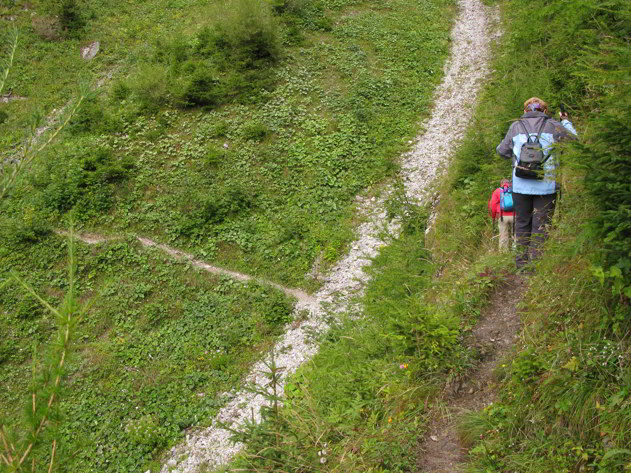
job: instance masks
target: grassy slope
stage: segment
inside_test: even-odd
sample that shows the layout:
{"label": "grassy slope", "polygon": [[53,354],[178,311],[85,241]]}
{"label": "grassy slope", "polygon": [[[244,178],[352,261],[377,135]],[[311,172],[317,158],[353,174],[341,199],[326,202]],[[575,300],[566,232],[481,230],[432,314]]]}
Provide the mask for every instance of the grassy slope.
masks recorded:
{"label": "grassy slope", "polygon": [[[467,331],[502,270],[513,268],[512,257],[497,255],[485,203],[501,178],[509,175],[509,164],[493,152],[526,98],[535,95],[548,99],[553,113],[565,102],[581,135],[581,145],[564,151],[563,194],[543,260],[539,263],[521,307],[524,330],[520,343],[498,372],[500,400],[491,407],[462,419],[462,439],[471,446],[468,472],[623,472],[631,466],[631,401],[629,279],[624,220],[615,220],[628,209],[628,143],[629,131],[624,120],[630,91],[628,29],[630,13],[627,2],[542,2],[531,3],[501,2],[505,33],[496,51],[495,72],[484,90],[473,124],[445,179],[436,225],[424,241],[422,226],[413,225],[377,259],[372,269],[375,275],[364,302],[368,315],[364,325],[349,321],[333,332],[312,364],[297,374],[286,392],[291,402],[250,440],[250,450],[240,461],[258,471],[275,471],[284,467],[291,471],[414,471],[415,438],[423,432],[425,417],[438,387],[476,362],[475,354],[462,352],[454,335]],[[326,467],[318,464],[323,447],[326,452]],[[611,184],[608,189],[595,187],[594,181]],[[602,195],[617,195],[616,201]]]}
{"label": "grassy slope", "polygon": [[[30,13],[15,5],[2,12],[16,14],[23,33],[8,86],[30,100],[5,106],[9,119],[0,126],[4,137],[16,142],[33,108],[60,108],[74,93],[82,77],[92,82],[111,71],[114,75],[83,110],[2,205],[0,256],[3,279],[13,269],[51,303],[59,303],[67,286],[65,240],[50,230],[71,225],[108,234],[136,232],[189,249],[209,260],[297,285],[316,286],[304,276],[317,256],[327,265],[338,257],[352,237],[351,205],[355,194],[394,172],[393,158],[411,136],[438,80],[447,51],[450,3],[323,1],[306,17],[317,25],[304,27],[302,42],[292,43],[285,22],[278,27],[285,46],[274,72],[276,88],[257,104],[226,105],[214,110],[185,110],[165,104],[151,113],[139,112],[140,98],[132,94],[123,99],[115,91],[147,85],[168,90],[170,83],[157,83],[142,75],[147,67],[166,71],[156,56],[158,37],[171,46],[179,38],[192,43],[211,7],[207,2],[81,3],[89,19],[82,39],[45,42],[30,31]],[[78,294],[92,306],[75,333],[77,350],[69,365],[70,376],[61,406],[62,422],[54,427],[61,441],[59,455],[62,471],[145,471],[162,448],[180,438],[187,427],[205,423],[221,405],[214,394],[235,387],[257,352],[270,342],[289,317],[288,301],[275,290],[207,275],[124,237],[119,241],[78,247]],[[28,391],[32,342],[45,343],[52,334],[53,323],[37,302],[12,285],[0,293],[0,342],[1,416],[14,425]],[[101,52],[91,63],[80,61],[76,47],[91,39],[101,39]],[[205,221],[206,203],[218,201],[228,210],[219,224]],[[47,12],[39,5],[33,5],[41,16]],[[226,142],[229,150],[216,158]]]}
{"label": "grassy slope", "polygon": [[[73,216],[75,222],[102,230],[139,231],[189,248],[211,260],[295,285],[314,284],[304,276],[318,256],[327,264],[338,258],[351,238],[353,225],[349,211],[354,195],[396,170],[393,158],[411,135],[440,75],[442,59],[447,51],[446,17],[429,3],[320,2],[314,17],[329,19],[328,26],[309,34],[298,46],[283,48],[283,59],[273,72],[278,85],[266,96],[263,104],[228,106],[200,114],[161,108],[154,117],[135,116],[138,106],[133,99],[124,100],[99,97],[86,106],[72,137],[68,137],[50,155],[66,154],[72,162],[81,161],[96,148],[103,149],[109,159],[123,161],[134,167],[127,184],[111,195],[88,195],[92,190],[77,191],[64,198],[75,205],[61,205],[55,191],[69,182],[67,166],[47,167],[38,183],[40,192],[19,204],[42,208],[41,217],[58,221],[59,214]],[[176,38],[190,44],[197,40],[188,30],[197,31],[204,23],[180,31],[179,23],[161,26],[157,8],[143,2],[142,11],[133,10],[133,17],[158,16],[156,25],[148,29],[148,41],[137,45],[125,8],[108,13],[122,22],[125,48],[103,46],[105,53],[90,67],[108,71],[120,67],[125,87],[167,91],[178,86],[164,75],[170,66],[163,64],[153,45],[157,36],[167,37],[161,48],[176,48]],[[94,28],[102,23],[107,38],[114,19],[97,16]],[[220,202],[231,211],[218,216],[213,203]]]}

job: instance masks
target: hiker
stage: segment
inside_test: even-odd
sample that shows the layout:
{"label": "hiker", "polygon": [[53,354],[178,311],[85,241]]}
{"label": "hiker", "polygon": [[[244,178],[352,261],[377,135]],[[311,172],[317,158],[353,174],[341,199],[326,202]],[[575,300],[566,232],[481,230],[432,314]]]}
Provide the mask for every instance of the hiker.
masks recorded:
{"label": "hiker", "polygon": [[513,233],[514,215],[510,181],[507,179],[502,179],[501,183],[499,188],[495,189],[488,203],[489,213],[493,221],[498,220],[499,232],[499,251],[508,251],[512,233]]}
{"label": "hiker", "polygon": [[549,117],[547,103],[537,97],[533,97],[524,102],[524,114],[511,125],[505,137],[496,148],[497,153],[504,157],[513,159],[513,199],[515,215],[515,230],[517,245],[516,265],[519,270],[539,256],[542,244],[547,235],[547,228],[555,208],[557,188],[556,179],[556,170],[559,164],[558,158],[550,154],[552,144],[567,139],[576,139],[577,133],[564,110],[559,112],[561,122]]}

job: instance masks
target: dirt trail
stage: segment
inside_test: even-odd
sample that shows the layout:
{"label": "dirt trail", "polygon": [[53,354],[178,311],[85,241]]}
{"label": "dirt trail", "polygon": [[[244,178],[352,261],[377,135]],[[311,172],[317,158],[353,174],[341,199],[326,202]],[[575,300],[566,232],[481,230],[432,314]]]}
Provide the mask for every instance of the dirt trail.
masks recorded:
{"label": "dirt trail", "polygon": [[482,357],[482,361],[466,378],[454,382],[445,388],[441,401],[441,408],[436,408],[427,436],[420,442],[417,463],[419,473],[454,473],[462,471],[466,457],[466,448],[461,444],[457,430],[458,422],[463,413],[480,410],[494,401],[496,393],[493,372],[498,365],[514,344],[520,327],[520,322],[516,307],[526,287],[526,281],[517,275],[506,276],[506,282],[493,293],[491,302],[465,343],[469,348],[478,350]]}
{"label": "dirt trail", "polygon": [[[154,247],[160,249],[174,258],[180,260],[187,260],[194,266],[213,274],[224,275],[228,276],[240,281],[255,281],[263,284],[272,286],[290,296],[294,297],[300,302],[304,304],[311,304],[315,302],[314,298],[305,292],[299,289],[291,288],[269,281],[265,279],[215,266],[197,259],[191,254],[173,248],[144,237],[136,236],[136,238],[144,247]],[[122,237],[115,236],[109,237],[93,233],[86,233],[76,234],[72,233],[73,237],[87,244],[98,244],[110,241],[120,240]],[[62,231],[57,231],[58,234],[65,236],[72,235],[68,232]]]}

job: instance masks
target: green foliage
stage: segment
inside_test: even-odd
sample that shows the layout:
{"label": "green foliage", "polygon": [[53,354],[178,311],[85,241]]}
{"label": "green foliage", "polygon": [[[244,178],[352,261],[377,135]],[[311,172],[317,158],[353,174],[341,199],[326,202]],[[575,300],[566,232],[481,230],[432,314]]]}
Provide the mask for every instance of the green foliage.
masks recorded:
{"label": "green foliage", "polygon": [[[55,433],[63,460],[57,469],[61,471],[82,471],[94,467],[102,471],[115,471],[124,465],[126,469],[141,469],[159,457],[161,449],[182,437],[190,426],[198,425],[214,415],[223,403],[216,395],[237,386],[262,346],[269,344],[291,318],[292,304],[280,291],[254,283],[244,284],[228,278],[214,278],[200,272],[192,272],[187,263],[176,263],[158,250],[147,252],[132,240],[114,242],[94,248],[80,247],[77,268],[76,295],[82,299],[90,295],[92,308],[84,314],[76,336],[82,347],[68,367],[70,378],[67,394],[60,405]],[[12,316],[10,322],[0,316],[0,329],[9,334],[0,345],[0,376],[13,387],[11,394],[22,396],[15,374],[24,374],[20,367],[25,360],[17,354],[28,352],[34,336],[45,342],[51,337],[41,309],[26,316],[32,301],[19,293],[4,289],[0,294],[3,307],[18,309],[25,317]],[[11,266],[38,283],[46,293],[56,293],[69,284],[64,271],[56,269],[63,260],[64,240],[52,235],[32,247],[30,257],[16,255]],[[7,391],[0,400],[2,411],[19,418],[19,412]],[[37,458],[45,458],[47,452],[37,450]],[[80,448],[80,454],[66,455]]]}
{"label": "green foliage", "polygon": [[216,7],[210,15],[212,21],[191,38],[175,37],[169,40],[158,39],[153,63],[145,64],[130,83],[117,85],[113,92],[114,97],[127,97],[126,89],[131,89],[139,101],[141,111],[154,113],[168,104],[175,104],[185,107],[199,106],[212,108],[231,102],[253,102],[264,91],[273,87],[275,81],[272,75],[272,68],[279,58],[280,46],[277,36],[278,26],[268,3],[263,0],[232,0]]}
{"label": "green foliage", "polygon": [[75,219],[82,220],[106,211],[112,204],[112,198],[113,186],[128,177],[135,166],[128,158],[118,159],[106,148],[78,148],[72,152],[67,153],[64,160],[54,159],[48,159],[43,168],[32,180],[36,189],[41,189],[39,204],[51,212],[63,214],[75,208]]}
{"label": "green foliage", "polygon": [[60,24],[66,35],[70,36],[74,36],[78,35],[80,31],[86,24],[85,19],[82,17],[80,8],[76,0],[57,0],[59,5],[58,8],[58,16]]}
{"label": "green foliage", "polygon": [[268,2],[264,0],[231,0],[222,8],[221,15],[217,15],[210,29],[202,31],[198,37],[199,43],[197,50],[203,54],[210,52],[209,48],[216,48],[227,63],[234,61],[239,64],[238,68],[253,69],[263,67],[277,59],[279,54],[279,46],[277,36],[277,26]]}
{"label": "green foliage", "polygon": [[[74,279],[75,269],[74,252],[72,242],[69,248],[68,288],[63,303],[59,309],[54,308],[15,273],[11,274],[11,279],[21,286],[26,296],[34,299],[57,320],[57,333],[42,358],[33,344],[32,373],[32,380],[29,387],[30,393],[23,400],[26,406],[24,419],[18,416],[12,417],[4,413],[0,418],[0,443],[2,447],[0,458],[0,470],[5,471],[24,471],[26,465],[30,465],[31,471],[36,471],[38,453],[43,449],[50,452],[43,458],[48,472],[52,471],[60,461],[56,458],[58,438],[54,435],[50,447],[44,433],[51,430],[50,425],[59,421],[58,408],[60,401],[62,381],[66,374],[68,361],[73,347],[72,343],[76,330],[77,320],[81,317],[83,310],[76,299]],[[1,291],[8,284],[4,283],[0,287]]]}
{"label": "green foliage", "polygon": [[146,452],[156,451],[157,449],[166,445],[166,430],[160,426],[155,417],[146,415],[137,419],[133,420],[127,425],[126,430],[132,443],[142,450]]}
{"label": "green foliage", "polygon": [[265,124],[254,122],[250,122],[243,125],[242,132],[244,139],[248,140],[257,141],[262,141],[270,132],[269,128]]}
{"label": "green foliage", "polygon": [[501,384],[499,400],[481,412],[468,416],[461,425],[464,439],[471,444],[469,472],[517,471],[521,472],[564,471],[623,472],[629,468],[629,441],[626,434],[631,426],[631,408],[628,395],[630,372],[625,361],[629,354],[628,243],[628,192],[622,183],[628,170],[628,120],[629,48],[628,43],[629,7],[626,2],[582,2],[543,1],[527,4],[512,4],[505,10],[506,32],[494,65],[497,70],[482,98],[482,104],[496,103],[492,110],[482,107],[476,115],[479,124],[470,132],[450,171],[449,192],[442,200],[433,243],[448,268],[471,264],[491,233],[485,218],[485,202],[501,177],[507,177],[509,165],[493,157],[495,147],[504,134],[510,119],[520,114],[521,102],[533,94],[547,100],[553,108],[562,102],[571,110],[580,135],[580,142],[559,149],[563,166],[561,180],[563,188],[554,228],[536,272],[529,280],[529,290],[520,306],[524,321],[523,346],[497,370]]}
{"label": "green foliage", "polygon": [[[238,439],[247,441],[247,450],[231,467],[260,471],[409,471],[415,467],[417,436],[426,426],[428,403],[440,383],[451,373],[460,371],[469,362],[457,343],[461,328],[469,325],[486,301],[490,286],[484,281],[475,282],[473,275],[463,276],[458,286],[434,285],[435,267],[423,245],[424,226],[408,225],[403,237],[382,250],[369,270],[373,277],[363,297],[364,315],[353,314],[339,322],[321,339],[319,352],[309,364],[302,367],[285,384],[285,399],[281,408],[265,411],[266,423],[250,426]],[[453,297],[470,301],[469,306],[453,304]],[[269,369],[268,375],[272,380],[275,369]]]}
{"label": "green foliage", "polygon": [[161,108],[170,103],[171,97],[170,92],[171,78],[167,69],[161,64],[143,64],[135,75],[128,83],[124,83],[115,87],[114,92],[114,97],[125,97],[128,89],[130,91],[138,105],[140,111],[151,114],[155,113]]}
{"label": "green foliage", "polygon": [[182,219],[180,226],[180,230],[183,235],[190,236],[195,232],[203,232],[205,224],[220,224],[229,218],[237,216],[250,210],[254,204],[256,196],[246,189],[238,187],[225,188],[214,194],[210,193],[205,193],[196,200],[196,209]]}
{"label": "green foliage", "polygon": [[626,78],[621,74],[621,79],[608,72],[604,79],[614,92],[603,97],[598,104],[599,113],[594,119],[589,141],[586,145],[578,147],[581,157],[585,161],[587,169],[587,187],[600,202],[602,212],[596,220],[598,227],[597,233],[606,241],[603,263],[608,266],[617,267],[621,270],[626,286],[631,288],[631,225],[631,196],[625,176],[631,171],[631,154],[630,150],[631,136],[630,120],[631,70],[628,64],[631,59],[631,48],[627,47],[613,50],[611,54],[615,59],[605,70],[621,68],[626,74]]}
{"label": "green foliage", "polygon": [[[122,124],[118,119],[110,115],[109,111],[105,108],[100,98],[95,95],[84,101],[82,108],[74,115],[68,125],[68,129],[71,133],[76,134],[86,133],[97,134],[114,133],[122,131]],[[114,94],[122,92],[117,88]]]}
{"label": "green foliage", "polygon": [[14,60],[19,38],[19,33],[17,29],[15,29],[9,33],[3,33],[0,37],[0,93],[4,90],[6,82]]}
{"label": "green foliage", "polygon": [[[285,2],[273,11],[256,1],[231,9],[228,16],[210,15],[206,2],[161,2],[150,0],[123,5],[104,3],[89,6],[97,11],[88,28],[112,41],[93,62],[82,62],[70,41],[45,43],[32,35],[19,71],[9,77],[21,94],[40,97],[43,110],[62,109],[79,75],[113,76],[108,101],[95,96],[71,122],[59,145],[49,150],[3,204],[2,231],[25,229],[19,239],[0,239],[0,271],[13,268],[45,293],[57,298],[69,282],[60,268],[64,243],[51,232],[71,217],[87,230],[115,235],[131,232],[168,242],[215,263],[315,289],[322,281],[307,275],[316,260],[323,272],[343,254],[352,238],[354,195],[396,173],[394,158],[416,131],[418,112],[429,100],[448,50],[449,2],[413,4],[398,0],[385,9],[379,3],[347,1]],[[71,378],[55,432],[65,449],[62,471],[144,471],[159,458],[158,450],[181,439],[190,426],[203,426],[222,405],[216,394],[236,388],[260,347],[269,345],[291,317],[291,303],[268,287],[209,277],[124,239],[81,248],[79,297],[95,300],[79,329],[81,349],[70,367]],[[361,399],[342,393],[339,410],[319,412],[352,436],[353,426],[343,418],[347,406],[356,420],[371,412],[379,419],[343,448],[350,452],[365,439],[370,460],[409,467],[419,403],[412,393],[401,402],[411,409],[399,412],[395,395],[382,404],[378,389],[390,380],[403,387],[414,370],[399,370],[399,358],[363,367],[358,357],[351,376],[361,380]],[[46,342],[51,332],[40,312],[27,317],[28,305],[13,293],[1,294],[0,321],[0,376],[11,388],[0,395],[0,409],[11,413],[26,390],[24,367],[33,338]],[[1,127],[1,136],[15,136],[16,125],[26,121],[28,101],[7,106],[9,118]],[[433,310],[430,322],[416,332],[443,343],[447,340]],[[393,414],[393,437],[403,441],[393,449],[374,436]],[[373,337],[367,356],[381,353],[377,342],[388,334],[376,322],[366,337]],[[424,366],[434,366],[451,358],[444,343]],[[19,22],[30,26],[30,14],[14,8]],[[317,466],[317,441],[311,438],[309,453]],[[407,222],[419,229],[423,211]],[[339,370],[328,380],[343,381],[345,374]],[[404,344],[413,352],[418,343],[408,338]],[[404,342],[387,341],[398,353]],[[331,337],[330,344],[341,341],[341,330]],[[414,315],[425,324],[425,314]],[[324,391],[324,382],[313,391]]]}

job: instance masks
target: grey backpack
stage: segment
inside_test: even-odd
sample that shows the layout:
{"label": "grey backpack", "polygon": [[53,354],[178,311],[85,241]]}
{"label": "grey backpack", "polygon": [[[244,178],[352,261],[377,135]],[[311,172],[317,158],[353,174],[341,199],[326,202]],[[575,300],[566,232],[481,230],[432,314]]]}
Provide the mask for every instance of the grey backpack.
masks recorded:
{"label": "grey backpack", "polygon": [[540,137],[548,118],[544,118],[536,136],[531,136],[522,120],[518,120],[524,130],[527,140],[522,146],[519,159],[516,164],[515,176],[521,178],[542,180],[544,176],[544,171],[543,166],[545,162],[550,156],[546,157],[540,142]]}

